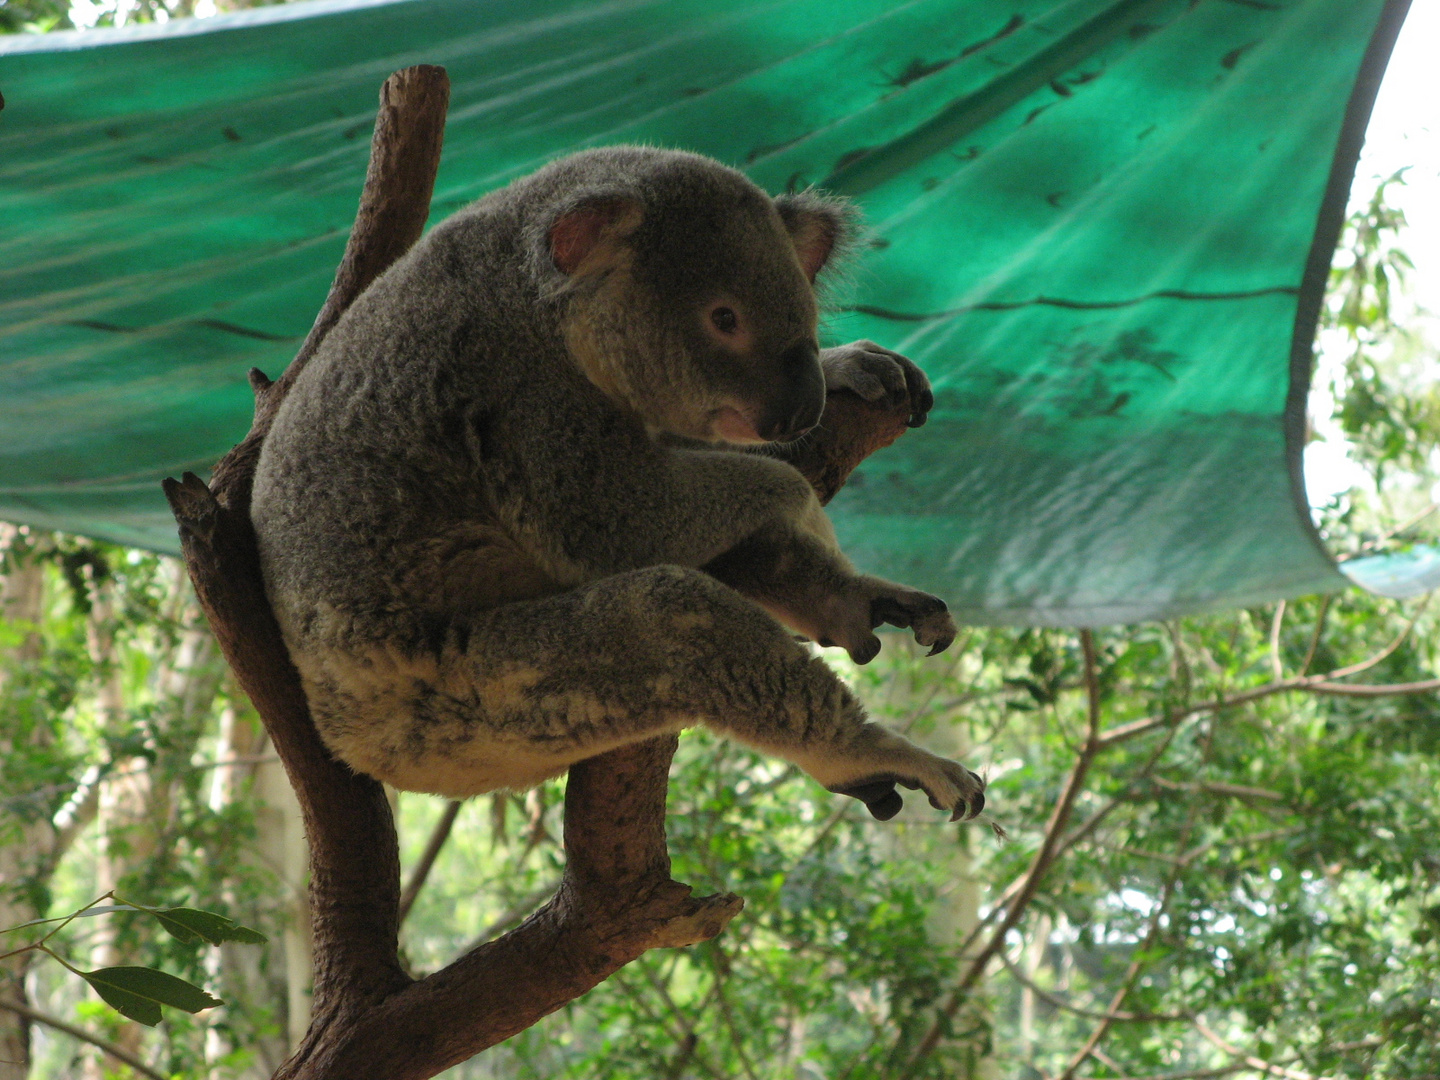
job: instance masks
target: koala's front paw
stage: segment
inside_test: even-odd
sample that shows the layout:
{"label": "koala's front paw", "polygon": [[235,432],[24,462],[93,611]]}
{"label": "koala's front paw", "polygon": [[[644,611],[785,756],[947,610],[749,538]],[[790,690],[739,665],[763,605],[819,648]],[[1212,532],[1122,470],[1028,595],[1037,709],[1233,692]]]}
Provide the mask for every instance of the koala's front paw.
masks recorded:
{"label": "koala's front paw", "polygon": [[880,641],[872,631],[882,623],[912,630],[917,642],[934,655],[947,649],[957,635],[957,629],[944,601],[937,597],[874,577],[860,576],[840,593],[827,597],[805,615],[815,628],[810,635],[822,646],[841,645],[848,651],[853,661],[859,664],[868,663],[880,650]]}
{"label": "koala's front paw", "polygon": [[889,820],[902,809],[903,799],[896,789],[897,785],[913,790],[924,789],[933,808],[951,812],[951,821],[967,820],[976,817],[985,807],[984,781],[976,774],[957,763],[930,755],[925,756],[931,759],[917,777],[892,772],[868,777],[830,789],[836,793],[859,799],[877,820]]}
{"label": "koala's front paw", "polygon": [[893,410],[908,407],[907,426],[916,427],[924,424],[935,400],[928,377],[908,358],[868,340],[860,340],[847,345],[825,350],[820,354],[827,392],[849,390],[868,402],[884,405]]}
{"label": "koala's front paw", "polygon": [[957,628],[944,601],[933,595],[894,586],[894,591],[872,598],[870,611],[872,628],[884,624],[911,629],[918,644],[929,649],[928,655],[935,655],[947,649],[957,635]]}

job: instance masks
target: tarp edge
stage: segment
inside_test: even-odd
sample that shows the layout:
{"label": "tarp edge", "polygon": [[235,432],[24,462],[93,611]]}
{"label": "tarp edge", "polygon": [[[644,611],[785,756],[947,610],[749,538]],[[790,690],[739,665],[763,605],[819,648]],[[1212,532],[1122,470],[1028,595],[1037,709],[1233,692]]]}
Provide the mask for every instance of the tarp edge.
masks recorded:
{"label": "tarp edge", "polygon": [[354,10],[408,3],[413,0],[295,0],[287,2],[202,18],[189,17],[127,26],[33,34],[0,35],[0,56],[53,52],[63,52],[235,30],[331,15]]}
{"label": "tarp edge", "polygon": [[1314,366],[1314,342],[1336,248],[1344,226],[1350,194],[1376,97],[1411,0],[1387,0],[1363,57],[1346,108],[1299,290],[1290,354],[1288,391],[1283,416],[1287,460],[1295,509],[1303,531],[1327,561],[1335,566],[1334,557],[1326,548],[1312,518],[1304,477],[1304,454],[1308,433],[1308,402]]}

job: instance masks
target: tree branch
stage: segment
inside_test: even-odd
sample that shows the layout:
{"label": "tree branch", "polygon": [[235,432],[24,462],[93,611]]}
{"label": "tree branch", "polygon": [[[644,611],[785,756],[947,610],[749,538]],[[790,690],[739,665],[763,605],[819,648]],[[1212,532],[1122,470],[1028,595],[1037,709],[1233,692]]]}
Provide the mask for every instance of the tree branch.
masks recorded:
{"label": "tree branch", "polygon": [[1322,1080],[1305,1072],[1269,1063],[1257,1057],[1248,1054],[1227,1042],[1206,1025],[1201,1017],[1192,1017],[1192,1023],[1198,1032],[1207,1040],[1223,1052],[1243,1063],[1245,1067],[1257,1070],[1267,1075],[1279,1077],[1285,1080]]}
{"label": "tree branch", "polygon": [[1180,1014],[1155,1014],[1120,1012],[1103,1012],[1074,1005],[1043,989],[1021,971],[1003,948],[996,955],[1011,976],[1040,999],[1058,1010],[1091,1019],[1113,1022],[1172,1022],[1189,1018]]}
{"label": "tree branch", "polygon": [[923,1062],[936,1048],[949,1024],[992,959],[1003,947],[1006,935],[1019,921],[1055,857],[1062,833],[1080,793],[1091,764],[1103,748],[1099,730],[1101,710],[1096,657],[1092,633],[1087,629],[1080,632],[1084,663],[1084,681],[1087,699],[1087,725],[1083,743],[1045,828],[1041,845],[1025,875],[1014,889],[1004,917],[985,945],[974,957],[914,1053],[901,1076],[901,1080],[912,1080]]}
{"label": "tree branch", "polygon": [[84,1029],[24,1004],[0,997],[0,1008],[64,1033],[98,1048],[110,1056],[152,1080],[167,1080],[166,1076],[149,1067],[140,1059],[116,1044]]}
{"label": "tree branch", "polygon": [[[406,974],[397,958],[400,903],[398,842],[383,786],[330,757],[313,724],[303,691],[265,594],[256,541],[248,510],[259,448],[285,395],[328,332],[363,289],[418,239],[428,216],[449,93],[444,69],[424,66],[397,72],[383,86],[367,177],[354,228],[327,300],[294,362],[276,383],[252,370],[256,407],[250,433],[216,466],[210,487],[193,474],[164,482],[196,593],[239,684],[255,706],[296,791],[310,844],[315,963],[311,1029],[275,1080],[423,1080],[516,1033],[589,989],[650,948],[689,945],[715,936],[743,905],[734,895],[693,898],[689,887],[671,880],[664,831],[665,796],[676,740],[672,735],[624,747],[572,767],[565,804],[566,869],[553,899],[521,925],[417,983]],[[826,500],[860,459],[904,430],[894,412],[839,392],[827,398],[824,435],[799,466]]]}

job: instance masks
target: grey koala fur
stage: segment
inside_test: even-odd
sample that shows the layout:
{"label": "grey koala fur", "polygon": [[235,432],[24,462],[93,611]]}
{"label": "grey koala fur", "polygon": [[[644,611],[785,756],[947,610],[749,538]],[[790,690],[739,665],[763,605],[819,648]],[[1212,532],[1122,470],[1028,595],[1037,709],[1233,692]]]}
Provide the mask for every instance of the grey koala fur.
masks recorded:
{"label": "grey koala fur", "polygon": [[897,390],[929,409],[929,384],[909,360],[865,342],[819,353],[814,279],[851,227],[845,204],[810,193],[772,199],[742,175],[698,154],[615,146],[569,156],[477,201],[440,224],[364,292],[331,331],[282,404],[259,457],[252,508],[267,589],[324,741],[349,766],[405,789],[457,796],[531,785],[619,745],[700,723],[794,762],[828,788],[863,799],[878,818],[900,809],[896,784],[925,790],[934,806],[967,817],[983,807],[983,783],[971,772],[867,721],[852,692],[784,627],[868,661],[880,647],[872,631],[880,621],[911,627],[921,644],[946,648],[956,631],[940,599],[853,571],[809,484],[783,457],[821,416],[828,382],[872,396]]}

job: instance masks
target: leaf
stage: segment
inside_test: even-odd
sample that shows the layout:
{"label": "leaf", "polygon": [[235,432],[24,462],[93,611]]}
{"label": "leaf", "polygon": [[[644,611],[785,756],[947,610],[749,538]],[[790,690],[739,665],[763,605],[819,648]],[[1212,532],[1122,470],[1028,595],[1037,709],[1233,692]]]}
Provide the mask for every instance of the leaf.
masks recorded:
{"label": "leaf", "polygon": [[263,944],[269,939],[259,932],[216,913],[199,909],[183,908],[147,909],[173,937],[188,944],[203,940],[213,945],[228,941],[250,944]]}
{"label": "leaf", "polygon": [[143,967],[121,966],[80,973],[102,999],[126,1017],[149,1026],[157,1025],[162,1017],[160,1005],[168,1005],[192,1013],[223,1004],[221,1000],[213,997],[199,987],[162,971]]}

